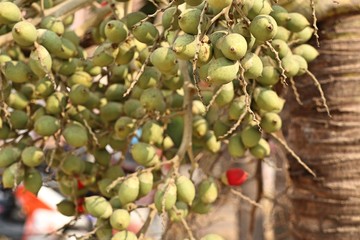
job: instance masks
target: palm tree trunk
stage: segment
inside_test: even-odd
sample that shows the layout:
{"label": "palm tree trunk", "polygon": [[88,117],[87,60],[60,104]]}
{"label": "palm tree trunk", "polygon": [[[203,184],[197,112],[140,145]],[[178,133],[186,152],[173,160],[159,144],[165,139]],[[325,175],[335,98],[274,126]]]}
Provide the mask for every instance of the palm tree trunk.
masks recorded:
{"label": "palm tree trunk", "polygon": [[319,49],[320,55],[317,60],[310,64],[311,69],[319,80],[327,98],[332,117],[328,117],[321,104],[320,94],[309,77],[296,79],[296,84],[301,96],[304,106],[298,106],[291,92],[287,103],[288,121],[284,127],[287,140],[292,149],[316,172],[318,178],[314,178],[293,159],[289,157],[290,175],[293,185],[290,197],[293,208],[291,220],[294,239],[315,240],[321,239],[334,240],[360,240],[360,14],[353,13],[340,15],[324,21],[319,25],[321,45]]}

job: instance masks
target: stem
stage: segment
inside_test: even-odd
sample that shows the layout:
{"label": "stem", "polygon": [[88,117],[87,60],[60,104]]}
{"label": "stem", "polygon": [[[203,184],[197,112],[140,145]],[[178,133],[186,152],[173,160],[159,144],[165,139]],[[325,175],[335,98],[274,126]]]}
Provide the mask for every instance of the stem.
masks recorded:
{"label": "stem", "polygon": [[141,240],[145,238],[145,235],[150,225],[153,221],[155,217],[157,214],[157,209],[156,209],[154,204],[153,204],[149,206],[150,210],[150,212],[144,224],[140,230],[138,234],[138,239]]}
{"label": "stem", "polygon": [[316,178],[317,177],[314,171],[304,162],[301,159],[287,144],[285,141],[274,133],[269,134],[274,138],[290,153],[298,162],[301,165],[312,175]]}

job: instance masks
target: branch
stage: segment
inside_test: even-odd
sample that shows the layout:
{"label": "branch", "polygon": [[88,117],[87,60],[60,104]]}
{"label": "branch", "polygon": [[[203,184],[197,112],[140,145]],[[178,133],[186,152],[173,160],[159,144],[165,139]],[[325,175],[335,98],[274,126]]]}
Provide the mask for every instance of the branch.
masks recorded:
{"label": "branch", "polygon": [[312,175],[316,178],[317,177],[314,171],[304,162],[301,159],[287,144],[285,140],[278,136],[274,133],[269,134],[274,138],[290,153],[298,162],[301,165]]}

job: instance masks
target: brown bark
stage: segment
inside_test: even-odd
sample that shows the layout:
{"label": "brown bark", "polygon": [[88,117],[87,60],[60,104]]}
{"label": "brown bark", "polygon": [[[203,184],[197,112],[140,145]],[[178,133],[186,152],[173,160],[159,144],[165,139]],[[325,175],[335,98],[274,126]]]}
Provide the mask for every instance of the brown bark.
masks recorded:
{"label": "brown bark", "polygon": [[314,72],[321,84],[326,95],[332,116],[331,120],[321,105],[320,95],[309,77],[304,77],[296,80],[296,84],[301,96],[304,106],[297,105],[292,93],[288,100],[287,105],[289,119],[285,126],[288,143],[295,151],[316,173],[319,178],[315,179],[293,159],[289,158],[290,174],[293,184],[290,196],[293,207],[291,222],[295,239],[314,240],[322,239],[333,240],[356,240],[360,239],[360,100],[360,15],[355,14],[341,15],[327,20],[320,24],[320,32],[321,45],[319,49],[320,55],[311,65],[310,70]]}

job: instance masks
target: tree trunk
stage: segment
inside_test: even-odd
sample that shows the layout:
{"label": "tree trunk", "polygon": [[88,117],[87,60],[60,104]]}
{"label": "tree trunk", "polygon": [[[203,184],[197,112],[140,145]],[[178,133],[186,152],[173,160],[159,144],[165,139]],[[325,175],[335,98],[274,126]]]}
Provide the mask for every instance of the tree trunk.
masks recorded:
{"label": "tree trunk", "polygon": [[311,65],[310,69],[318,78],[325,93],[332,116],[330,119],[323,108],[319,93],[310,77],[296,78],[296,84],[303,102],[305,106],[298,106],[291,92],[287,104],[289,120],[283,128],[287,130],[286,137],[290,147],[318,174],[316,179],[305,170],[293,159],[289,157],[290,174],[293,184],[290,196],[293,207],[291,222],[295,239],[314,240],[322,239],[333,240],[356,240],[360,239],[360,14],[353,13],[340,15],[324,21],[319,25],[321,45],[319,49],[320,55]]}

